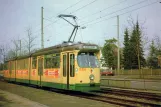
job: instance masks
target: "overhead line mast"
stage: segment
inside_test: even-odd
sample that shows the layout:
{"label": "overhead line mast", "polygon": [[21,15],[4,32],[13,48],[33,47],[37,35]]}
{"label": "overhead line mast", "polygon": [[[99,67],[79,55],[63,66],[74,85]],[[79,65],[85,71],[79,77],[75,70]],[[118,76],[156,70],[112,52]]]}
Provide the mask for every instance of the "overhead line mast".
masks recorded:
{"label": "overhead line mast", "polygon": [[43,26],[43,7],[41,7],[41,48],[44,48],[44,39]]}
{"label": "overhead line mast", "polygon": [[118,73],[119,75],[120,65],[120,49],[119,36],[119,15],[117,15],[117,37],[118,41],[117,39],[118,43],[118,53],[117,51],[118,55],[118,67],[117,65],[118,69]]}

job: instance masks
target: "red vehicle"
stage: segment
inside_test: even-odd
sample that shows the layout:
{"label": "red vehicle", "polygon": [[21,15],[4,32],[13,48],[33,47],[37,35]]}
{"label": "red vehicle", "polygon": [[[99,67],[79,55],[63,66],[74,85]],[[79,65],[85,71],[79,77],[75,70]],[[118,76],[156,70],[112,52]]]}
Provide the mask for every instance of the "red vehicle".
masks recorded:
{"label": "red vehicle", "polygon": [[110,75],[108,76],[113,76],[115,74],[110,70],[105,70],[101,72],[101,76],[105,76]]}

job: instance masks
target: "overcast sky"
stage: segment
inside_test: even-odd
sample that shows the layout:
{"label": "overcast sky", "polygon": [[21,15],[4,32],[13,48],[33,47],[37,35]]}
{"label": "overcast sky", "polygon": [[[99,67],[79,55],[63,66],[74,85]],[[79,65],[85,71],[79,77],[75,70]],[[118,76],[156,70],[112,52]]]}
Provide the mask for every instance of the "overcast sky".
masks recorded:
{"label": "overcast sky", "polygon": [[[41,25],[41,7],[44,6],[44,43],[45,47],[53,46],[62,42],[63,41],[67,41],[73,29],[73,27],[62,19],[58,19],[60,18],[56,17],[60,14],[71,14],[77,16],[77,22],[81,27],[85,26],[86,28],[78,31],[75,41],[91,42],[96,44],[103,45],[105,39],[116,38],[117,36],[117,19],[115,16],[119,15],[120,25],[120,42],[123,43],[123,33],[125,28],[128,27],[130,28],[131,26],[128,22],[128,20],[132,20],[136,21],[138,17],[138,19],[143,28],[144,33],[148,38],[148,40],[152,40],[155,35],[161,36],[161,3],[158,2],[161,0],[0,0],[0,30],[1,28],[0,35],[0,45],[10,45],[12,48],[13,42],[12,44],[11,40],[16,40],[21,39],[23,44],[21,45],[25,45],[25,41],[27,33],[26,32],[27,28],[32,28],[33,36],[37,38],[35,39],[36,47],[40,48],[41,44],[41,29],[40,31]],[[55,20],[57,22],[52,24]],[[142,41],[148,41],[145,39]]]}

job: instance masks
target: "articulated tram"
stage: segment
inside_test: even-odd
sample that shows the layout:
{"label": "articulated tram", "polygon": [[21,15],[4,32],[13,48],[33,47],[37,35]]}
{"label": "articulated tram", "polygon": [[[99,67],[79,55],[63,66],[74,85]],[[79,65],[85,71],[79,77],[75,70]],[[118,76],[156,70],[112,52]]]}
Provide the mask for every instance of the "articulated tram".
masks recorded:
{"label": "articulated tram", "polygon": [[12,59],[5,62],[4,79],[8,81],[15,82],[30,84],[36,85],[42,87],[49,87],[53,88],[69,90],[82,91],[86,91],[99,90],[100,88],[100,72],[99,63],[100,51],[98,46],[94,44],[82,43],[62,43],[62,44],[39,50],[35,52],[28,56],[23,56]]}

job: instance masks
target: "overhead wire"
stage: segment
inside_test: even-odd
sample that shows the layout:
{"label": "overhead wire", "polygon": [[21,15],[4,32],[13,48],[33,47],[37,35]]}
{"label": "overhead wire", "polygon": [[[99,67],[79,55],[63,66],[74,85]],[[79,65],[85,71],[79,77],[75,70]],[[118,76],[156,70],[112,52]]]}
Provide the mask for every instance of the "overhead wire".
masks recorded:
{"label": "overhead wire", "polygon": [[[119,14],[118,13],[119,16],[132,12],[140,9],[154,4],[159,2],[157,1],[150,3],[146,5],[142,6],[138,8],[136,8],[132,10]],[[109,18],[99,21],[97,21],[97,22],[85,25],[86,26],[91,26],[91,25],[99,23],[113,18],[118,16],[116,15],[114,16],[113,16]]]}
{"label": "overhead wire", "polygon": [[77,9],[69,13],[72,14],[88,6],[89,5],[93,4],[95,2],[99,0],[93,0],[93,1]]}
{"label": "overhead wire", "polygon": [[[86,23],[90,23],[97,20],[101,19],[105,17],[113,14],[126,9],[133,7],[142,3],[147,2],[147,0],[144,0],[140,2],[134,4],[121,9],[115,11],[102,16],[97,18],[90,21],[83,22]],[[84,25],[83,23],[82,25]]]}
{"label": "overhead wire", "polygon": [[91,16],[95,15],[104,11],[108,9],[121,4],[125,2],[126,1],[128,0],[123,0],[125,1],[122,1],[113,5],[103,9],[93,13],[89,15],[83,17],[78,20],[81,20]]}

